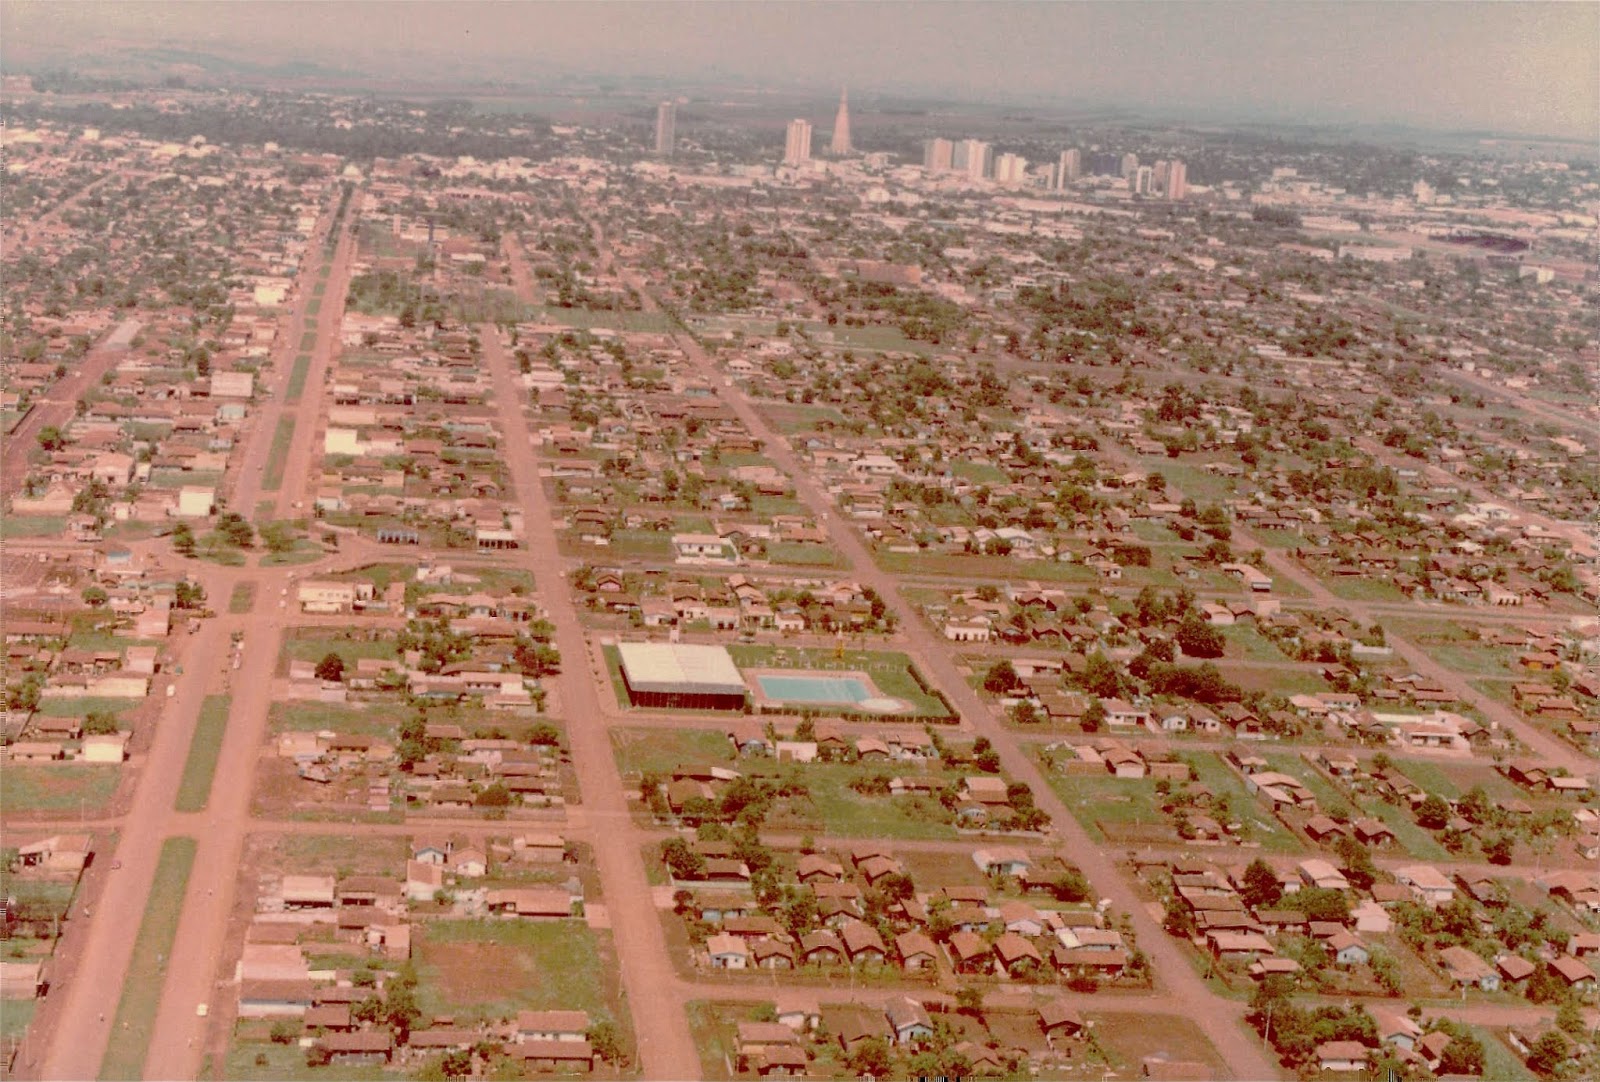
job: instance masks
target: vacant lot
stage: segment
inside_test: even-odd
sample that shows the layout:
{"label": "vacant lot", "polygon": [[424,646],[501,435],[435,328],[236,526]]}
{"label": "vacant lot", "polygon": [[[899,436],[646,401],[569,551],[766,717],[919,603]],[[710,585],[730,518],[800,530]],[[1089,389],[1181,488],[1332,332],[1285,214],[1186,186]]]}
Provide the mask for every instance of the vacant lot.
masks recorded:
{"label": "vacant lot", "polygon": [[711,730],[630,729],[612,731],[612,739],[619,771],[625,775],[652,773],[667,775],[677,766],[726,765],[732,758],[732,745],[725,734]]}
{"label": "vacant lot", "polygon": [[274,702],[270,708],[269,717],[272,732],[329,730],[340,734],[373,736],[386,739],[392,737],[398,726],[400,719],[394,709],[368,711],[348,706],[308,702]]}
{"label": "vacant lot", "polygon": [[98,814],[114,795],[121,776],[120,767],[110,764],[59,764],[45,765],[19,764],[6,766],[4,774],[5,807],[11,813],[35,812],[63,814]]}
{"label": "vacant lot", "polygon": [[246,614],[253,610],[257,591],[257,584],[252,581],[235,583],[231,592],[228,604],[228,610],[230,614]]}
{"label": "vacant lot", "polygon": [[417,949],[420,1003],[425,1013],[454,1014],[458,1017],[495,1018],[509,1016],[522,1009],[573,1009],[587,1011],[592,1020],[615,1017],[616,976],[608,973],[599,936],[580,920],[556,921],[433,921],[422,926]]}

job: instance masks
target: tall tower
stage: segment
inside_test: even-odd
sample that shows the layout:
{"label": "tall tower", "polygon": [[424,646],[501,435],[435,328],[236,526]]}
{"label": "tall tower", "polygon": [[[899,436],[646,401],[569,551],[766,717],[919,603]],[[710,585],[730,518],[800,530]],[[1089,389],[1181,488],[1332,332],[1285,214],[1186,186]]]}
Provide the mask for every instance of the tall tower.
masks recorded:
{"label": "tall tower", "polygon": [[946,172],[952,168],[954,146],[949,139],[935,138],[924,142],[924,159],[923,166],[926,172]]}
{"label": "tall tower", "polygon": [[852,153],[850,123],[846,87],[841,92],[841,96],[830,143],[830,153],[834,156],[846,156]]}
{"label": "tall tower", "polygon": [[655,129],[655,152],[660,155],[669,156],[673,153],[675,138],[675,103],[671,101],[664,101],[658,104]]}
{"label": "tall tower", "polygon": [[811,159],[812,133],[812,124],[804,119],[795,119],[790,122],[787,129],[784,164],[792,166],[797,166]]}
{"label": "tall tower", "polygon": [[1056,188],[1061,189],[1078,180],[1081,174],[1081,151],[1076,148],[1071,148],[1060,153],[1056,175]]}
{"label": "tall tower", "polygon": [[1186,163],[1179,159],[1175,159],[1170,163],[1167,187],[1165,193],[1167,198],[1171,200],[1185,200],[1187,192]]}

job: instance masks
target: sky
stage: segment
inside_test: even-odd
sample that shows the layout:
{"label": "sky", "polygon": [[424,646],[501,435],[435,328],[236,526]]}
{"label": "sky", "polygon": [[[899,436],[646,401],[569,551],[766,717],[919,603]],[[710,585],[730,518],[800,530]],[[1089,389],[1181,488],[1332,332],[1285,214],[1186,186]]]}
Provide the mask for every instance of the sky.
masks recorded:
{"label": "sky", "polygon": [[66,52],[86,57],[118,47],[160,45],[275,61],[307,59],[386,75],[410,69],[430,76],[522,73],[531,79],[573,74],[641,76],[819,91],[848,82],[858,100],[876,93],[925,93],[978,102],[1031,100],[1069,108],[1121,105],[1144,113],[1291,121],[1384,123],[1600,140],[1600,3],[1352,2],[1002,2],[598,2],[574,3],[309,0],[154,3],[143,0],[0,0],[0,65],[9,70]]}

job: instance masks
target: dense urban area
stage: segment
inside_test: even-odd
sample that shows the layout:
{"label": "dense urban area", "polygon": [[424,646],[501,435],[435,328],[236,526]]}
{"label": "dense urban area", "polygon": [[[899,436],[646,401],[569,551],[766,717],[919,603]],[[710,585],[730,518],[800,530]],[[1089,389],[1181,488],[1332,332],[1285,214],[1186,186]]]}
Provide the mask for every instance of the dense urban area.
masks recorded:
{"label": "dense urban area", "polygon": [[1,374],[4,676],[0,1066],[15,1079],[701,1078],[1570,1079],[1600,1076],[1600,443],[1599,166],[1582,148],[1485,139],[1451,148],[886,105],[858,93],[809,111],[764,100],[643,100],[561,122],[461,101],[103,83],[60,74],[4,77]]}

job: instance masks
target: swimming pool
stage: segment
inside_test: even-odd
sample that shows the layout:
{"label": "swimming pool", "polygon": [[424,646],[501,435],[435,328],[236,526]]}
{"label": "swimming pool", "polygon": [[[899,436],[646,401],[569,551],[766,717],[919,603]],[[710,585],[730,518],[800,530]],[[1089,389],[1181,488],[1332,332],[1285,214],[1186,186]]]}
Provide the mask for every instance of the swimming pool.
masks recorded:
{"label": "swimming pool", "polygon": [[872,698],[874,692],[858,678],[814,675],[776,675],[760,674],[756,678],[764,697],[775,702],[837,704],[859,704]]}

